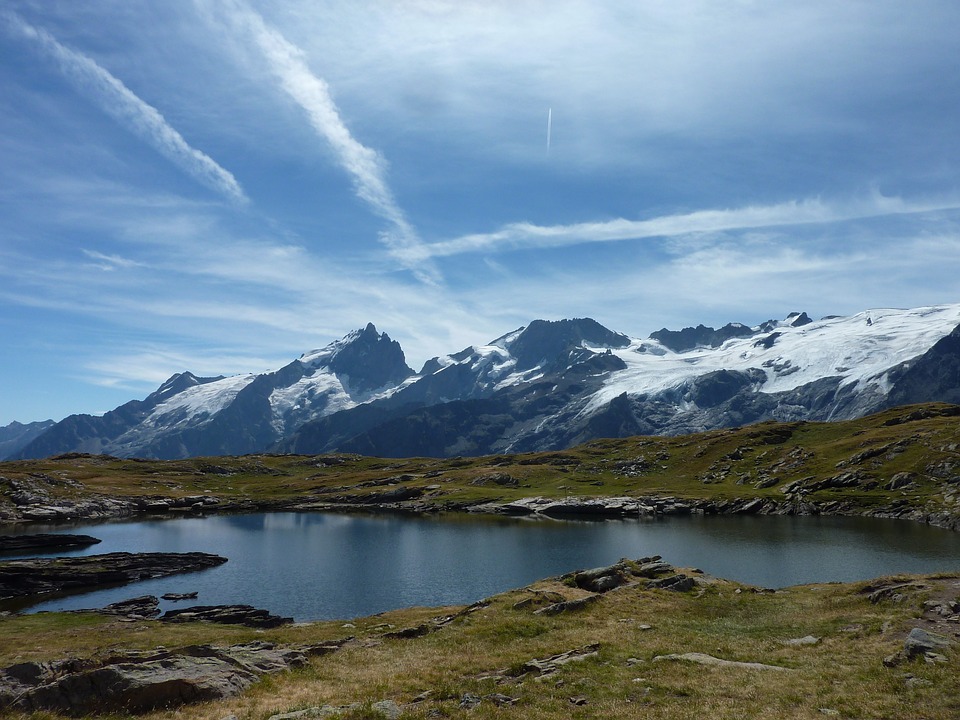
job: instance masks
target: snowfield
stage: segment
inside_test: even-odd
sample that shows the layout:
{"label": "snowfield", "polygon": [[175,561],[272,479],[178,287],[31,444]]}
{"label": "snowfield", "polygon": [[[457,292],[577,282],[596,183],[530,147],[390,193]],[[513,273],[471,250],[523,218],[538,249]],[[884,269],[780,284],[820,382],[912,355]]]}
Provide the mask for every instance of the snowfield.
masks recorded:
{"label": "snowfield", "polygon": [[[702,348],[676,353],[652,339],[634,340],[628,348],[611,350],[628,365],[625,370],[612,373],[602,389],[593,396],[585,408],[586,414],[599,409],[621,394],[635,395],[654,394],[678,387],[698,376],[720,370],[745,371],[751,369],[762,369],[768,378],[757,389],[768,394],[789,391],[823,377],[842,377],[841,386],[853,383],[874,384],[885,389],[886,373],[892,368],[920,355],[960,324],[960,304],[910,309],[875,309],[849,316],[824,319],[798,327],[781,324],[769,333],[729,340],[717,348]],[[773,340],[770,347],[764,347],[764,338]]]}

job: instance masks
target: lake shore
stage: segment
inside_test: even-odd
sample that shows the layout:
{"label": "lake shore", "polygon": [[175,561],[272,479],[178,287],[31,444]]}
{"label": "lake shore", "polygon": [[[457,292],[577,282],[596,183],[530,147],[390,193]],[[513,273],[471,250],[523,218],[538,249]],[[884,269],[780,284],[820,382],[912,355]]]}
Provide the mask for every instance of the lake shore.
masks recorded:
{"label": "lake shore", "polygon": [[[952,575],[894,576],[861,583],[808,585],[769,591],[668,566],[653,559],[645,565],[634,562],[546,579],[467,606],[407,609],[343,621],[298,624],[261,629],[196,622],[176,623],[85,613],[52,613],[0,617],[0,668],[39,668],[36,680],[17,680],[21,693],[32,683],[55,683],[49,691],[22,694],[38,710],[47,701],[43,718],[91,717],[124,701],[127,712],[149,720],[171,720],[185,712],[198,720],[284,720],[301,717],[385,718],[475,717],[484,718],[654,717],[668,719],[704,716],[765,718],[876,717],[918,717],[941,720],[954,717],[960,689],[956,643],[960,578]],[[190,677],[198,665],[224,679],[219,697],[182,692],[174,698],[128,689],[121,696],[70,696],[72,705],[56,709],[67,674],[45,680],[45,667],[66,667],[67,658],[80,679],[94,673],[144,681]],[[1,711],[4,717],[33,718],[28,707]],[[150,707],[158,696],[170,707]]]}

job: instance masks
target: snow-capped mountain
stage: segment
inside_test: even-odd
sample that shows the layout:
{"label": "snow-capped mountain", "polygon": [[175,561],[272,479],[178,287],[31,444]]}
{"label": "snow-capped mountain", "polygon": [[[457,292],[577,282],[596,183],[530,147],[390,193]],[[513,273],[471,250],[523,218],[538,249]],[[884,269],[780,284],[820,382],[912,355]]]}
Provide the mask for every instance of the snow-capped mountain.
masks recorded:
{"label": "snow-capped mountain", "polygon": [[78,414],[62,420],[16,454],[21,457],[40,457],[69,451],[145,457],[174,458],[202,455],[239,454],[261,451],[293,432],[304,422],[385,396],[414,372],[407,366],[399,344],[369,325],[324,348],[308,352],[276,372],[201,379],[187,372],[174,375],[143,401],[132,401],[99,417]]}
{"label": "snow-capped mountain", "polygon": [[803,312],[753,327],[733,323],[718,330],[702,326],[677,331],[661,330],[642,341],[611,332],[592,320],[536,321],[489,344],[429,361],[417,376],[382,402],[341,412],[307,423],[276,449],[305,453],[337,449],[381,456],[425,455],[446,456],[557,449],[598,437],[618,437],[636,434],[679,434],[767,420],[846,419],[887,407],[893,397],[898,404],[938,400],[960,402],[960,304],[907,310],[874,310],[847,317],[828,317],[814,322]]}
{"label": "snow-capped mountain", "polygon": [[701,326],[675,331],[661,330],[642,340],[616,333],[589,319],[532,322],[487,344],[431,359],[417,374],[407,367],[400,345],[369,325],[322,349],[309,352],[274,373],[200,379],[186,372],[174,376],[143,401],[133,401],[101,417],[74,415],[53,426],[20,451],[21,457],[38,457],[70,451],[167,458],[272,451],[314,453],[338,450],[385,456],[449,456],[563,448],[591,438],[646,434],[676,434],[767,420],[840,419],[855,417],[894,404],[938,400],[960,403],[960,304],[905,310],[874,310],[847,317],[829,317],[814,321],[802,312],[752,328],[735,322],[718,329]]}

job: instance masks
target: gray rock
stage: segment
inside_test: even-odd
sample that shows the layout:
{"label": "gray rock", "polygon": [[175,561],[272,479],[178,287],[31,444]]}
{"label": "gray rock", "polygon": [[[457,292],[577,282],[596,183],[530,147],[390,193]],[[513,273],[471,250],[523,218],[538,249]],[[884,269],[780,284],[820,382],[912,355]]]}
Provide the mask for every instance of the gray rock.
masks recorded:
{"label": "gray rock", "polygon": [[923,629],[915,627],[909,633],[904,643],[904,651],[907,657],[911,658],[944,649],[951,645],[951,640],[945,636],[923,630]]}
{"label": "gray rock", "polygon": [[256,680],[257,676],[218,658],[190,658],[174,656],[166,659],[137,664],[127,663],[107,666],[68,676],[27,692],[17,704],[25,709],[42,709],[64,711],[73,714],[101,713],[105,711],[143,712],[158,708],[177,706],[188,703],[221,699],[239,694]]}
{"label": "gray rock", "polygon": [[803,637],[790,639],[782,641],[784,645],[793,646],[816,645],[821,642],[821,638],[812,635],[808,635]]}
{"label": "gray rock", "polygon": [[683,574],[677,574],[665,578],[648,581],[646,588],[651,589],[660,588],[680,592],[687,591],[693,588],[695,584],[695,580]]}
{"label": "gray rock", "polygon": [[574,582],[580,588],[602,593],[618,587],[626,582],[626,578],[624,574],[626,570],[626,565],[619,563],[615,565],[578,572],[574,574]]}
{"label": "gray rock", "polygon": [[600,595],[591,595],[585,597],[553,604],[534,611],[534,614],[541,615],[552,615],[579,610],[592,603],[600,599]]}
{"label": "gray rock", "polygon": [[518,675],[535,672],[543,675],[552,673],[562,666],[574,662],[579,662],[598,656],[599,644],[595,643],[542,659],[533,659],[527,662],[522,666]]}
{"label": "gray rock", "polygon": [[660,561],[642,563],[634,572],[638,576],[653,579],[656,575],[674,571],[674,567],[668,563]]}
{"label": "gray rock", "polygon": [[99,610],[101,614],[117,615],[136,618],[152,618],[160,615],[159,602],[156,596],[148,595],[129,599],[110,604]]}

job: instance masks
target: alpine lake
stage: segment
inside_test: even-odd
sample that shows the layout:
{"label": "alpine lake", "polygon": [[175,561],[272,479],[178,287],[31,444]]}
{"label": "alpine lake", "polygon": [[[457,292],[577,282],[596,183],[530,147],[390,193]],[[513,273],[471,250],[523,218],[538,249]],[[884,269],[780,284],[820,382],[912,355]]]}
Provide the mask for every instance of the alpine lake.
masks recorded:
{"label": "alpine lake", "polygon": [[[424,516],[277,512],[64,526],[0,528],[0,534],[81,531],[103,541],[79,551],[55,553],[62,556],[120,552],[211,552],[227,557],[229,562],[216,568],[59,598],[31,606],[29,612],[94,608],[140,595],[199,592],[194,604],[247,604],[302,621],[354,618],[405,607],[465,604],[548,576],[658,554],[671,564],[762,587],[776,588],[799,584],[863,580],[896,573],[954,572],[960,570],[960,534],[908,521],[853,517],[801,516],[691,516],[599,521],[506,518],[465,515]],[[164,611],[177,603],[160,601]]]}

